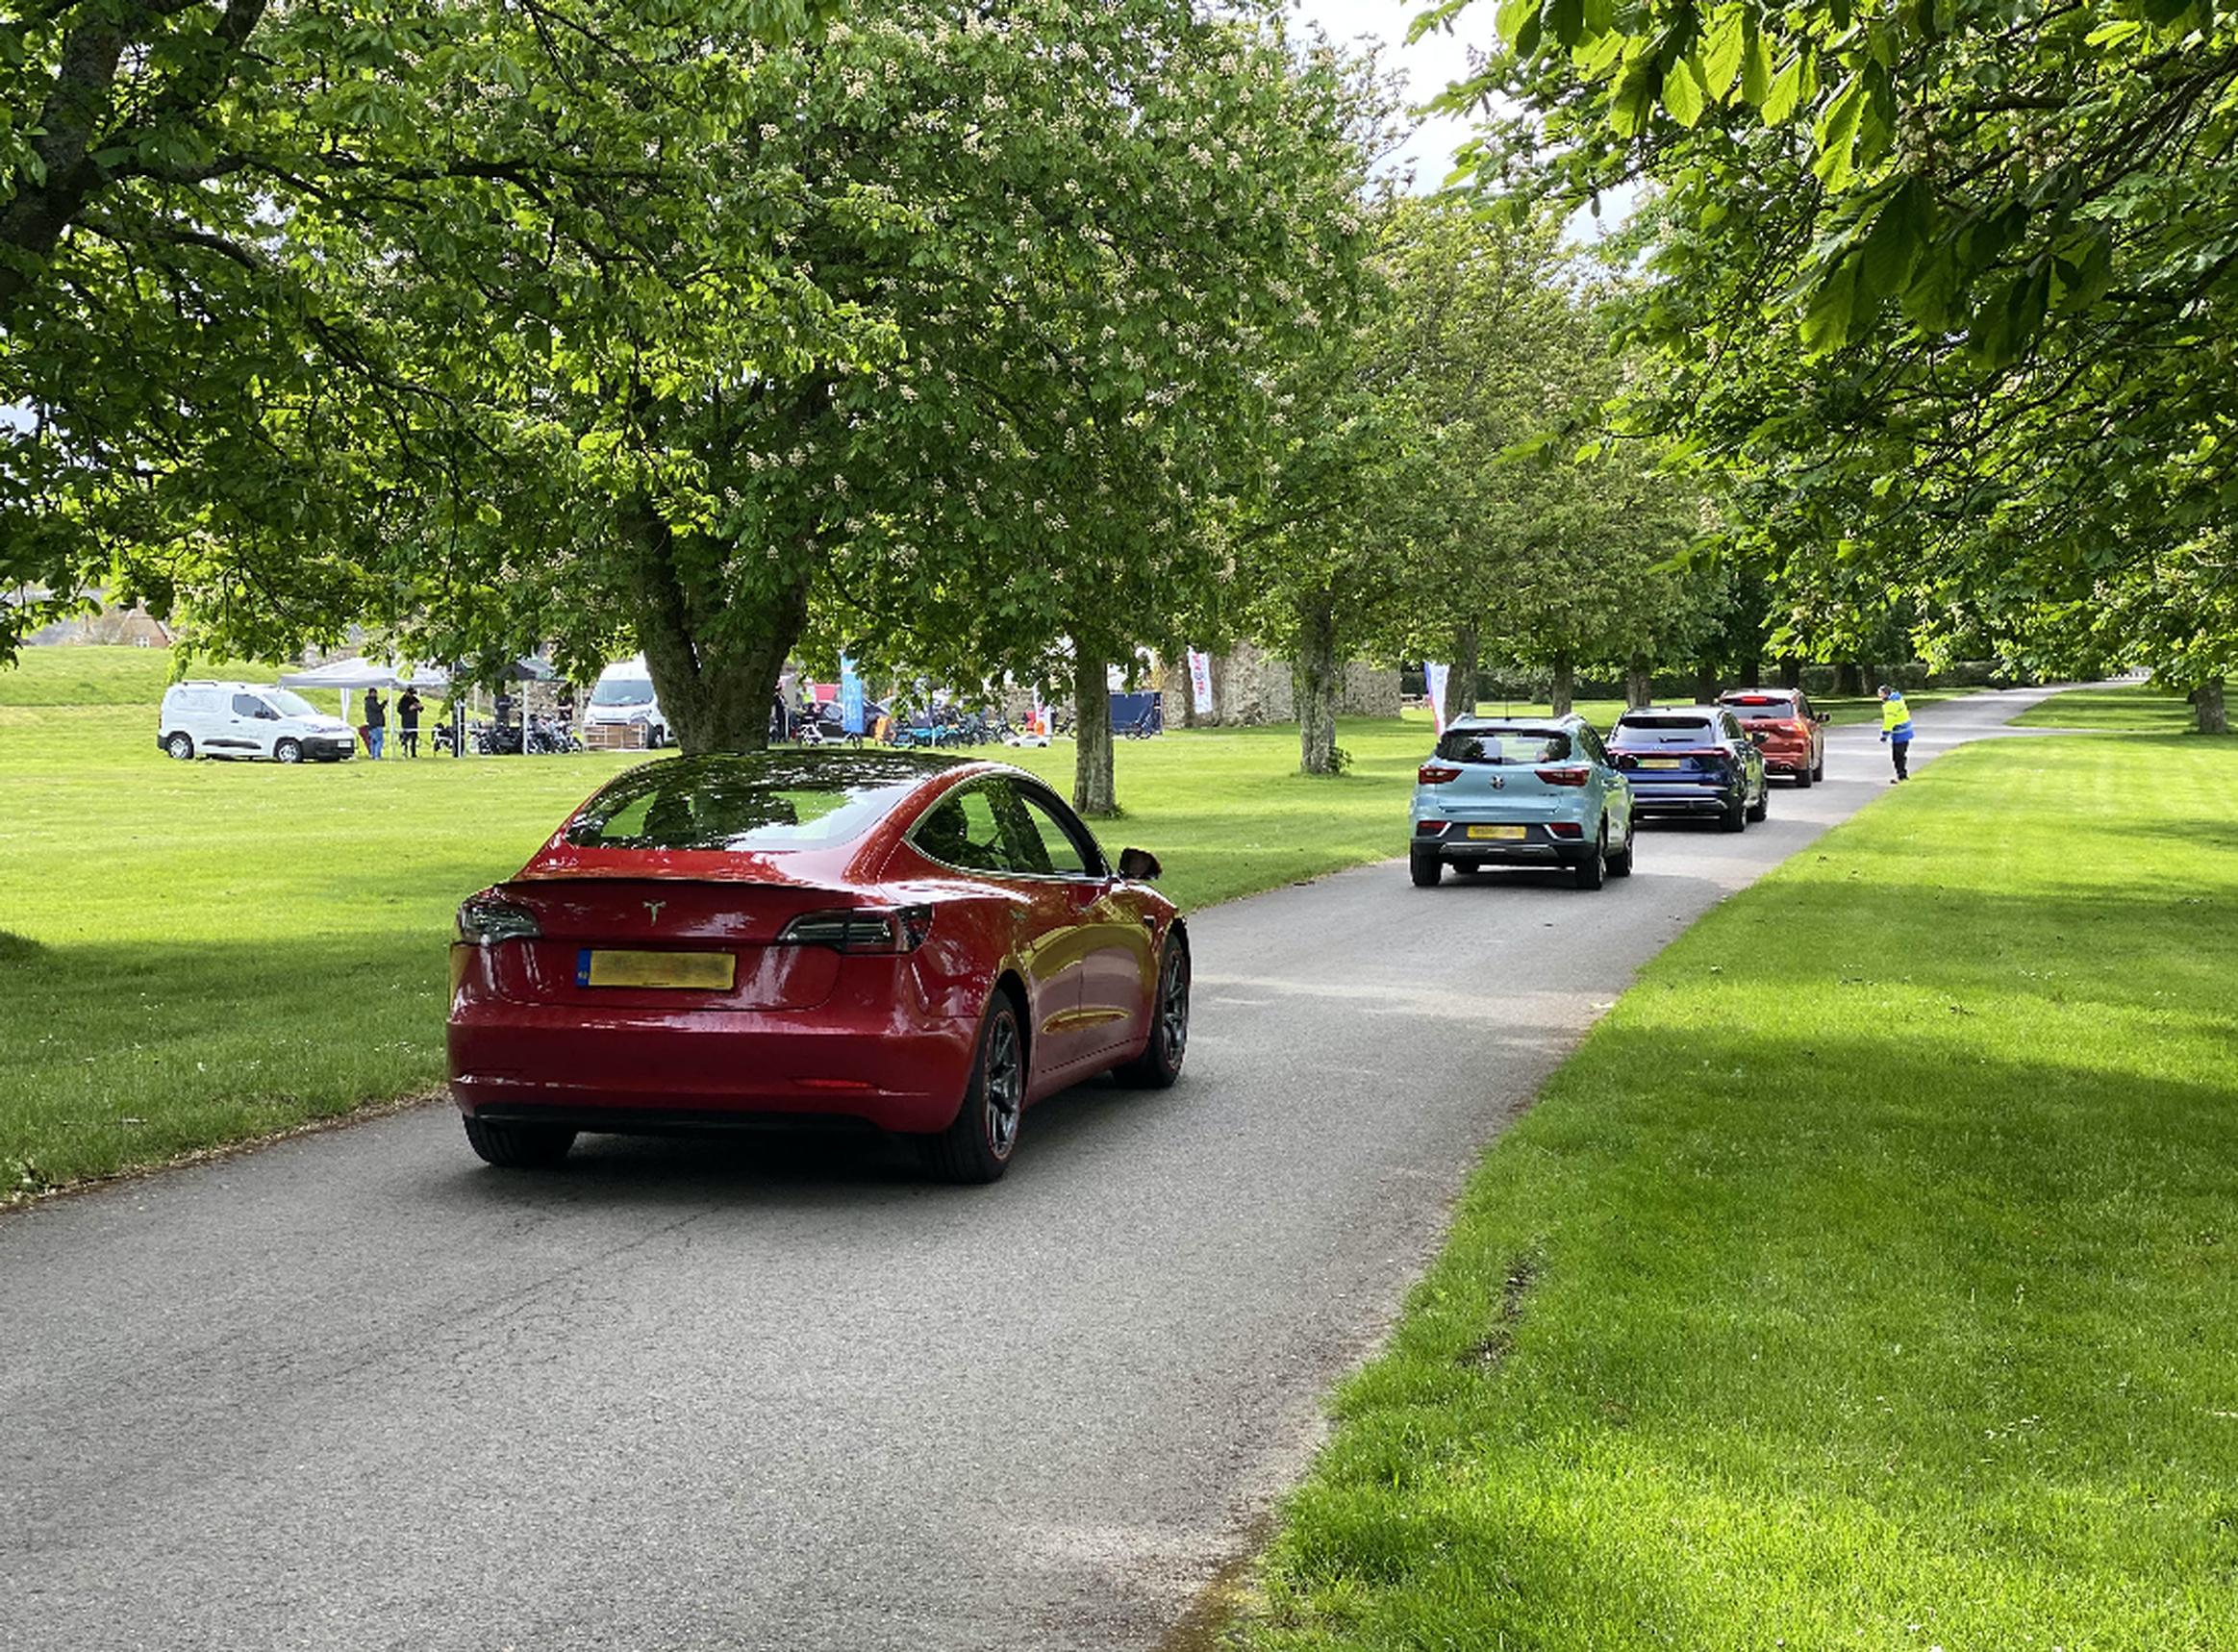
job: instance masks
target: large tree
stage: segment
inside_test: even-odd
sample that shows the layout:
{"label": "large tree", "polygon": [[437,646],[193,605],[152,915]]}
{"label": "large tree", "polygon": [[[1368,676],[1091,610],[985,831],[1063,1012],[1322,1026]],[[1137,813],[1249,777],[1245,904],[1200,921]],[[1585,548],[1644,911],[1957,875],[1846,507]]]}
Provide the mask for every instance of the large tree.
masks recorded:
{"label": "large tree", "polygon": [[[1582,196],[1648,184],[1650,296],[1639,323],[1664,362],[1646,418],[1682,432],[1708,463],[1762,483],[1777,511],[1748,525],[1781,563],[1863,564],[1925,616],[1964,613],[1984,591],[2025,592],[2043,616],[2224,521],[2237,487],[2228,399],[2238,291],[2238,17],[2218,4],[1980,0],[1872,10],[1842,1],[1655,0],[1621,9],[1563,0],[1509,0],[1497,13],[1505,44],[1457,100],[1507,93],[1480,152],[1487,175]],[[2190,651],[2179,613],[2150,631]],[[1457,3],[1433,13],[1450,24],[1470,9]]]}
{"label": "large tree", "polygon": [[[462,499],[497,466],[501,433],[481,375],[486,279],[506,261],[562,262],[585,233],[606,234],[615,199],[690,208],[698,177],[691,157],[723,123],[714,68],[812,21],[799,0],[743,0],[682,9],[662,0],[403,0],[390,4],[266,5],[264,0],[69,0],[16,9],[0,52],[0,405],[13,410],[0,432],[0,579],[45,582],[66,597],[85,585],[113,585],[164,603],[183,586],[223,618],[287,633],[324,623],[380,594],[362,555],[415,513],[422,484],[440,473]],[[399,328],[398,294],[415,284],[452,298],[447,335]]]}

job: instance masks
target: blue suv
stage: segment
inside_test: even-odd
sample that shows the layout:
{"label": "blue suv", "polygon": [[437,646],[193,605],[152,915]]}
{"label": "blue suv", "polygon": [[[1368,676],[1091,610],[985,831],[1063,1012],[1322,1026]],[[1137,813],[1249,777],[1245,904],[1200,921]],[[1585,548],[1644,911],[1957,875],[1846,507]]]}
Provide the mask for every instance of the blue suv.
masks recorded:
{"label": "blue suv", "polygon": [[1631,789],[1596,733],[1580,716],[1551,718],[1459,718],[1441,736],[1435,755],[1420,767],[1412,807],[1411,875],[1417,887],[1435,887],[1447,864],[1470,874],[1499,865],[1570,868],[1579,889],[1599,889],[1607,876],[1628,876],[1633,866],[1634,826]]}

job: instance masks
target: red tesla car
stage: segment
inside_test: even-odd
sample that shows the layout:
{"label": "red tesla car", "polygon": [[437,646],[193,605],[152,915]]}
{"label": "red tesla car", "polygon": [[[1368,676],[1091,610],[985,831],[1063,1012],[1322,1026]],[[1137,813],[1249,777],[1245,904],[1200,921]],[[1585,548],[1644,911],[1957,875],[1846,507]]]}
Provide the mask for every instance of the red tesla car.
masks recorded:
{"label": "red tesla car", "polygon": [[579,1132],[657,1133],[841,1117],[920,1138],[931,1168],[954,1181],[992,1182],[1011,1160],[1023,1110],[1045,1095],[1109,1068],[1144,1087],[1173,1084],[1186,1055],[1191,973],[1187,934],[1173,904],[1151,888],[1156,859],[1130,848],[1113,865],[1080,819],[1033,775],[1006,765],[901,752],[789,752],[652,761],[620,776],[587,801],[515,877],[464,902],[451,953],[449,1080],[472,1147],[493,1165],[557,1164]]}

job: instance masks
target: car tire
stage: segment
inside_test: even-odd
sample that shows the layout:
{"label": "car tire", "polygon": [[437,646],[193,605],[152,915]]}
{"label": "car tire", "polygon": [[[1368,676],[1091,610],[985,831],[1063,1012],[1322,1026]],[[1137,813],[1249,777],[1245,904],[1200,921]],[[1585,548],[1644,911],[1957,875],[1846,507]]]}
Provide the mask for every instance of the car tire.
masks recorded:
{"label": "car tire", "polygon": [[1745,831],[1748,818],[1748,810],[1744,797],[1736,795],[1725,808],[1720,819],[1721,830],[1729,833],[1737,833]]}
{"label": "car tire", "polygon": [[174,760],[183,762],[191,761],[195,755],[194,742],[189,735],[182,731],[172,733],[166,739],[164,748],[168,756]]}
{"label": "car tire", "polygon": [[462,1115],[465,1134],[476,1154],[491,1166],[513,1169],[546,1168],[557,1165],[566,1157],[576,1138],[576,1130],[557,1125],[487,1121],[473,1115]]}
{"label": "car tire", "polygon": [[292,738],[283,738],[275,743],[273,750],[273,757],[276,762],[285,764],[293,764],[301,763],[303,754],[300,742]]}
{"label": "car tire", "polygon": [[1769,787],[1767,785],[1761,788],[1754,803],[1747,807],[1747,821],[1759,824],[1768,818],[1769,807]]}
{"label": "car tire", "polygon": [[1186,1054],[1190,1012],[1191,962],[1186,942],[1179,936],[1169,935],[1162,952],[1155,994],[1150,1007],[1152,1027],[1143,1054],[1114,1070],[1119,1082],[1131,1088],[1156,1089],[1169,1089],[1178,1080]]}
{"label": "car tire", "polygon": [[1597,830],[1594,841],[1584,857],[1572,870],[1575,888],[1584,890],[1597,890],[1603,887],[1608,871],[1606,821],[1604,817]]}
{"label": "car tire", "polygon": [[924,1139],[926,1166],[941,1180],[959,1185],[985,1185],[1002,1176],[1015,1147],[1025,1097],[1026,1071],[1025,1049],[1017,1005],[1007,991],[996,992],[983,1021],[970,1076],[954,1120],[946,1129]]}
{"label": "car tire", "polygon": [[1795,779],[1798,789],[1809,789],[1814,783],[1815,776],[1811,768],[1807,766],[1796,772]]}
{"label": "car tire", "polygon": [[1439,885],[1444,868],[1442,860],[1434,849],[1426,853],[1420,849],[1410,849],[1409,864],[1412,882],[1417,888],[1430,888]]}
{"label": "car tire", "polygon": [[1622,848],[1607,857],[1607,876],[1619,878],[1627,877],[1633,872],[1636,836],[1636,821],[1628,820],[1626,833]]}
{"label": "car tire", "polygon": [[1823,760],[1822,756],[1814,764],[1811,770],[1811,778],[1816,782],[1822,782],[1825,779]]}

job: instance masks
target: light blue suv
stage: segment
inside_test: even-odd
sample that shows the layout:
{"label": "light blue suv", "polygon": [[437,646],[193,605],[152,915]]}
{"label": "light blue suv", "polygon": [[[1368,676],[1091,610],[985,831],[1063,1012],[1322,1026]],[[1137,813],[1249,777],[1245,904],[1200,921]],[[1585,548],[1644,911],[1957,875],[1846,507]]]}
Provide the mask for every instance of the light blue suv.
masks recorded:
{"label": "light blue suv", "polygon": [[1628,876],[1633,866],[1634,824],[1631,789],[1595,731],[1579,716],[1546,718],[1459,718],[1447,727],[1433,757],[1420,767],[1412,805],[1411,875],[1417,887],[1435,887],[1447,864],[1471,874],[1495,865],[1567,866],[1580,889],[1600,889],[1605,878]]}

